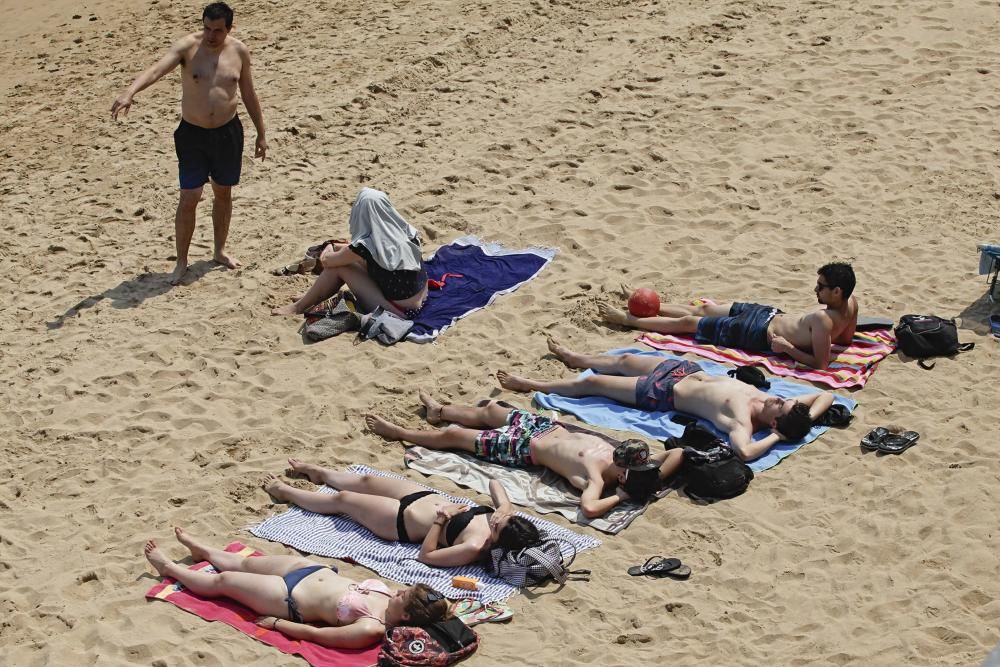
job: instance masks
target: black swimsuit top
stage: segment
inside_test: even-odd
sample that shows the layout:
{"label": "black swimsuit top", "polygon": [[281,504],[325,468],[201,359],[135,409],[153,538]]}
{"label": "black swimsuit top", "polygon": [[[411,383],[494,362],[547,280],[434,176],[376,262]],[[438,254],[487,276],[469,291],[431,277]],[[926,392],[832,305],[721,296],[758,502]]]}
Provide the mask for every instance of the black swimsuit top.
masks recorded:
{"label": "black swimsuit top", "polygon": [[491,514],[496,510],[487,506],[477,506],[477,507],[464,511],[452,517],[447,526],[445,536],[445,541],[448,546],[452,546],[462,532],[468,525],[474,517],[483,514]]}

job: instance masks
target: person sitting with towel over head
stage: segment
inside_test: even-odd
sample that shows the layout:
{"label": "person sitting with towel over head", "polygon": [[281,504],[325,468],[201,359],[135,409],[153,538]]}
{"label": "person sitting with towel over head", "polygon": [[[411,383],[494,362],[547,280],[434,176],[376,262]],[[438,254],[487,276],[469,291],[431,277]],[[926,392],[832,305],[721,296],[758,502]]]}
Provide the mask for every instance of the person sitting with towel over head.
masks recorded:
{"label": "person sitting with towel over head", "polygon": [[295,302],[272,310],[272,315],[297,315],[337,293],[346,284],[364,310],[371,311],[379,306],[392,313],[408,320],[414,319],[426,301],[428,291],[426,270],[423,263],[418,232],[396,211],[385,192],[365,187],[359,193],[351,209],[350,220],[350,244],[329,243],[323,250],[319,259],[323,271],[310,289]]}

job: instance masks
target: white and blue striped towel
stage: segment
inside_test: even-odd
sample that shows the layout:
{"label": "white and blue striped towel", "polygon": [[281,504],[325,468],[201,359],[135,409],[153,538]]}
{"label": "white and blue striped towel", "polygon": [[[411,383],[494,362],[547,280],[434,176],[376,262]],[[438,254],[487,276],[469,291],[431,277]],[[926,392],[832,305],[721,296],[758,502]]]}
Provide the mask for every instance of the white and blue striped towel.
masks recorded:
{"label": "white and blue striped towel", "polygon": [[[450,598],[476,597],[485,604],[503,600],[518,592],[518,588],[501,579],[490,576],[479,564],[452,568],[434,568],[416,561],[420,548],[418,544],[387,542],[345,516],[317,514],[294,506],[286,512],[272,517],[249,529],[251,533],[264,539],[281,543],[308,553],[335,558],[349,559],[371,569],[384,577],[405,584],[425,583]],[[550,538],[562,538],[581,551],[597,547],[601,542],[593,537],[580,535],[553,523],[522,513],[518,513],[533,523]],[[455,575],[473,576],[479,580],[479,591],[470,591],[453,587],[450,582]],[[349,472],[404,479],[401,475],[383,472],[361,464],[349,467]],[[468,499],[448,495],[430,487],[424,487],[458,503],[477,505]],[[337,493],[334,489],[324,486],[319,489],[323,493]]]}

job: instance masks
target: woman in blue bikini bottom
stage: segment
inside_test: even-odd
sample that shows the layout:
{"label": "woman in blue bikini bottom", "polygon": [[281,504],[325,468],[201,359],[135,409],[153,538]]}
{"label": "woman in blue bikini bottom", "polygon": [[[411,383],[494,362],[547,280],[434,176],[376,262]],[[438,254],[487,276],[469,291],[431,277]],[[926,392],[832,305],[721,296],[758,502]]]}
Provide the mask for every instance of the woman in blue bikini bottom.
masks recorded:
{"label": "woman in blue bikini bottom", "polygon": [[175,528],[176,537],[188,549],[195,560],[208,560],[216,570],[192,570],[168,560],[152,539],[145,544],[145,556],[160,574],[175,579],[196,594],[206,597],[228,597],[263,615],[256,624],[280,632],[291,638],[311,641],[332,648],[364,648],[379,643],[389,628],[399,625],[422,626],[444,619],[449,605],[441,594],[422,584],[393,590],[380,580],[370,578],[358,584],[338,574],[336,567],[323,565],[297,556],[264,556],[254,557],[207,547],[181,529]]}

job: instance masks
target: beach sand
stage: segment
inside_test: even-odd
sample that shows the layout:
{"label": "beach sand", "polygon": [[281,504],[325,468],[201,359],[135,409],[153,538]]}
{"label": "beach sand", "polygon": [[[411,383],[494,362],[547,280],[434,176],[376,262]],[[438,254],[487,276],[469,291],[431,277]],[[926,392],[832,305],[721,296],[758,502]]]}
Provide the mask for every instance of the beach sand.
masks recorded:
{"label": "beach sand", "polygon": [[[199,26],[201,5],[152,0],[24,3],[2,0],[0,95],[0,370],[4,378],[0,431],[0,652],[6,665],[301,665],[305,662],[143,595],[155,580],[140,548],[153,535],[174,559],[184,552],[170,537],[173,524],[221,545],[235,538],[274,554],[290,550],[249,536],[243,529],[280,510],[257,485],[291,456],[332,466],[362,463],[401,472],[403,448],[363,432],[368,410],[414,425],[421,423],[417,387],[456,403],[498,396],[527,407],[529,397],[500,391],[492,372],[569,375],[545,349],[545,335],[557,335],[578,349],[601,351],[630,344],[635,334],[599,321],[597,303],[619,303],[619,283],[650,286],[675,302],[701,296],[775,303],[787,310],[814,308],[815,269],[831,259],[853,261],[863,315],[926,313],[961,317],[960,336],[977,347],[928,371],[892,355],[860,392],[858,418],[758,476],[745,496],[707,507],[670,494],[624,532],[577,559],[593,579],[513,597],[513,623],[481,627],[482,647],[469,664],[606,665],[977,665],[1000,638],[997,418],[1000,362],[974,243],[999,240],[997,171],[1000,16],[996,2],[621,1],[373,2],[250,0],[236,3],[236,36],[250,46],[271,147],[266,162],[250,160],[254,133],[248,118],[243,181],[236,191],[230,250],[245,266],[229,272],[211,264],[210,194],[200,207],[189,284],[171,289],[176,172],[171,134],[178,121],[180,84],[176,73],[141,94],[125,122],[109,121],[114,97],[179,36]],[[468,233],[518,246],[558,246],[559,254],[537,279],[456,325],[432,345],[352,345],[349,337],[304,346],[295,319],[268,316],[309,280],[268,275],[310,243],[346,234],[349,204],[362,184],[384,189],[432,248]],[[864,454],[857,443],[870,428],[887,422],[918,430],[921,442],[898,458]],[[630,578],[624,570],[656,554],[681,557],[694,571],[687,582]]]}

